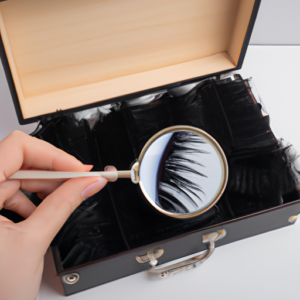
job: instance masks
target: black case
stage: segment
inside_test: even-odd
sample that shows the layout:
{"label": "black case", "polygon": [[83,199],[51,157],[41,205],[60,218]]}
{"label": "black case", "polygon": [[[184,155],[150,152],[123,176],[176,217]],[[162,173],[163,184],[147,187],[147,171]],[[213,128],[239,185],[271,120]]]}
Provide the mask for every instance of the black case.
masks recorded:
{"label": "black case", "polygon": [[[140,247],[125,251],[118,254],[97,261],[92,263],[88,263],[74,268],[63,269],[62,264],[62,260],[57,246],[53,246],[52,250],[57,271],[57,274],[61,277],[61,281],[66,295],[70,295],[96,286],[140,272],[151,269],[151,265],[148,262],[142,263],[137,262],[137,257],[142,256],[146,257],[150,250],[163,249],[163,254],[158,259],[159,265],[196,253],[203,250],[207,249],[207,244],[203,242],[203,236],[209,233],[218,231],[227,235],[215,243],[217,247],[249,237],[286,226],[293,224],[300,209],[300,199],[280,206],[211,226]],[[27,119],[23,118],[14,82],[2,40],[0,38],[0,55],[7,80],[20,124],[25,124],[47,119],[49,117],[67,114],[110,103],[119,102],[153,93],[165,89],[170,89],[205,79],[205,75],[200,77],[159,87],[128,95],[76,108],[53,114],[40,116]],[[252,14],[241,52],[239,60],[236,68],[226,71],[231,71],[241,69],[260,4],[260,0],[256,0],[253,9]],[[210,76],[219,76],[222,72],[208,75]],[[190,268],[194,267],[193,263]]]}

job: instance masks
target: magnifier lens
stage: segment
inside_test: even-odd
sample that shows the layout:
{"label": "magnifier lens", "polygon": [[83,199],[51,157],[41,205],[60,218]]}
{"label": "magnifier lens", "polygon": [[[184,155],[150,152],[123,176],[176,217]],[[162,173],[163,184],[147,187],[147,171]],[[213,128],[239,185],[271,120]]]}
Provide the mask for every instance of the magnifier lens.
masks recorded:
{"label": "magnifier lens", "polygon": [[163,134],[152,142],[145,152],[141,162],[139,172],[141,189],[149,202],[157,209],[167,215],[180,218],[191,217],[199,214],[203,212],[213,204],[220,196],[221,191],[224,189],[227,178],[225,170],[224,155],[218,144],[206,134],[201,135],[197,133],[185,130],[178,130]]}

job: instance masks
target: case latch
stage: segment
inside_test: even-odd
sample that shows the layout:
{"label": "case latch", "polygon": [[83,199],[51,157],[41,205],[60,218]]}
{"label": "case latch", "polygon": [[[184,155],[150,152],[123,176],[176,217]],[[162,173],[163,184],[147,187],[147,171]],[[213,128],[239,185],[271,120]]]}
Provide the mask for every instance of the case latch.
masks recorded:
{"label": "case latch", "polygon": [[136,260],[140,263],[145,263],[149,262],[152,267],[156,266],[158,263],[157,259],[163,255],[164,251],[162,248],[156,248],[158,249],[151,250],[147,252],[148,253],[143,255],[137,256],[136,255]]}

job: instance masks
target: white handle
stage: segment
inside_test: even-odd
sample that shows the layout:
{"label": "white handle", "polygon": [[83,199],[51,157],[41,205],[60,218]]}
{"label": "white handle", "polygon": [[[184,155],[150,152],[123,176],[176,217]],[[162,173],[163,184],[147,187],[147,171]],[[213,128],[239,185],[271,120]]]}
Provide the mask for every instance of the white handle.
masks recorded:
{"label": "white handle", "polygon": [[12,177],[11,175],[10,179],[32,179],[55,180],[62,180],[74,178],[87,177],[91,177],[100,176],[109,180],[116,180],[119,178],[132,178],[132,171],[118,171],[96,172],[71,172],[49,171],[35,171],[31,170],[27,171],[22,171],[23,170],[16,172]]}

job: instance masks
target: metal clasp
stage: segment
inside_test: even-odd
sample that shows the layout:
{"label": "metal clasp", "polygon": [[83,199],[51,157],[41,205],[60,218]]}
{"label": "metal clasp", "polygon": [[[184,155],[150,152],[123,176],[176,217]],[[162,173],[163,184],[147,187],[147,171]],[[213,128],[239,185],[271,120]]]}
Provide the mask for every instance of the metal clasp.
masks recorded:
{"label": "metal clasp", "polygon": [[148,254],[141,255],[136,257],[137,262],[142,263],[142,264],[145,263],[149,262],[152,267],[156,266],[158,263],[157,259],[163,255],[164,251],[162,248],[156,248],[158,249],[151,250],[146,253]]}
{"label": "metal clasp", "polygon": [[294,215],[296,216],[291,216],[288,220],[289,223],[293,224],[297,221],[298,215]]}

